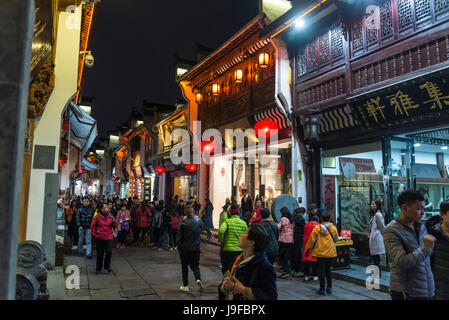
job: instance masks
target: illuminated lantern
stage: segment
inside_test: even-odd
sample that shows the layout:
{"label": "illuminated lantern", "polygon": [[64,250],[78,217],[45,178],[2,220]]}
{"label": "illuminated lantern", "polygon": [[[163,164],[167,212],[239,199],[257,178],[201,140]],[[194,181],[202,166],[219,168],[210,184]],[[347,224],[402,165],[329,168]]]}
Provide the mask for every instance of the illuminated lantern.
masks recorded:
{"label": "illuminated lantern", "polygon": [[186,164],[185,167],[187,171],[191,172],[195,172],[197,169],[197,165],[195,164]]}
{"label": "illuminated lantern", "polygon": [[196,96],[196,102],[197,104],[201,104],[203,100],[203,97],[201,93],[197,93]]}
{"label": "illuminated lantern", "polygon": [[257,74],[255,74],[254,79],[255,82],[259,82],[259,75]]}
{"label": "illuminated lantern", "polygon": [[283,174],[285,167],[283,163],[281,162],[278,163],[277,172],[280,176],[281,175]]}
{"label": "illuminated lantern", "polygon": [[269,54],[265,52],[259,54],[259,67],[265,68],[268,67],[269,63]]}
{"label": "illuminated lantern", "polygon": [[162,174],[162,173],[166,172],[166,171],[165,167],[161,166],[159,166],[155,168],[155,170],[158,174]]}
{"label": "illuminated lantern", "polygon": [[263,136],[268,137],[273,135],[277,133],[270,130],[279,130],[279,127],[276,122],[275,122],[271,120],[263,120],[258,122],[254,125],[254,129],[255,133],[259,136]]}
{"label": "illuminated lantern", "polygon": [[201,144],[201,152],[205,152],[210,153],[214,152],[216,148],[216,144],[212,141],[202,141]]}
{"label": "illuminated lantern", "polygon": [[243,70],[239,69],[237,70],[236,70],[234,75],[235,79],[236,84],[237,83],[241,83],[243,80]]}
{"label": "illuminated lantern", "polygon": [[220,95],[221,91],[220,85],[218,84],[213,84],[212,87],[212,94],[216,96]]}

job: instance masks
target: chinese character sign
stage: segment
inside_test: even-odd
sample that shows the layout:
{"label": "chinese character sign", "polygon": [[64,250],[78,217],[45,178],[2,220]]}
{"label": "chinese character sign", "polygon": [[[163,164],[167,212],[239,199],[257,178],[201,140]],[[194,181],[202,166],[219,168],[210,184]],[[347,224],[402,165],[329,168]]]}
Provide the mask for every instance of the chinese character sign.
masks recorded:
{"label": "chinese character sign", "polygon": [[363,130],[369,130],[375,128],[388,128],[416,121],[432,118],[449,117],[449,86],[446,79],[449,77],[449,68],[435,72],[385,88],[347,100],[359,121]]}
{"label": "chinese character sign", "polygon": [[323,206],[329,213],[331,217],[333,222],[336,223],[336,209],[335,205],[336,201],[335,178],[334,176],[323,176],[322,186],[323,194],[323,202],[324,202]]}

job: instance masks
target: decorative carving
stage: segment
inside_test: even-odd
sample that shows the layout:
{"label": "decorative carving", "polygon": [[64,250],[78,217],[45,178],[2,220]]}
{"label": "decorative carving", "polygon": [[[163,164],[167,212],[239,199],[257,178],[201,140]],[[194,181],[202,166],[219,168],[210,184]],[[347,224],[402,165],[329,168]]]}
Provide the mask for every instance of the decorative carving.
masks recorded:
{"label": "decorative carving", "polygon": [[29,92],[29,114],[34,115],[38,117],[42,115],[46,105],[53,90],[55,85],[55,80],[54,69],[55,65],[50,62],[47,62],[40,71],[37,75],[34,80],[31,84]]}
{"label": "decorative carving", "polygon": [[27,121],[27,129],[25,139],[25,144],[24,151],[25,155],[29,155],[31,154],[31,150],[34,131],[34,123],[33,119],[28,118]]}
{"label": "decorative carving", "polygon": [[16,272],[16,300],[37,300],[39,292],[39,284],[36,278],[32,274],[21,268],[18,268]]}
{"label": "decorative carving", "polygon": [[383,39],[393,34],[393,26],[392,9],[392,5],[391,0],[386,0],[381,4],[380,9],[380,17],[381,35],[381,39]]}
{"label": "decorative carving", "polygon": [[409,0],[397,0],[398,11],[399,29],[402,30],[410,27],[413,23],[412,14],[411,1]]}

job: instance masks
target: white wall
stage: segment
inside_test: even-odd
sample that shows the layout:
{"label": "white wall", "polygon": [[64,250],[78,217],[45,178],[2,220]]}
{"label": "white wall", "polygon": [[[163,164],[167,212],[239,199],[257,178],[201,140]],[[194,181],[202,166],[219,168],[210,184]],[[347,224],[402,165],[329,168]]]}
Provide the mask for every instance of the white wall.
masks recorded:
{"label": "white wall", "polygon": [[[77,84],[79,55],[81,20],[81,8],[74,13],[62,12],[59,15],[58,35],[56,43],[55,72],[55,88],[47,104],[44,112],[35,130],[34,141],[34,145],[56,146],[54,168],[53,170],[31,169],[28,212],[27,225],[27,240],[32,240],[42,243],[42,237],[43,214],[44,204],[45,182],[45,173],[58,173],[58,166],[60,141],[61,115],[62,111],[77,90]],[[33,162],[35,154],[33,151]]]}
{"label": "white wall", "polygon": [[[225,203],[226,197],[231,199],[232,193],[232,157],[225,157],[223,156],[214,158],[214,163],[210,167],[210,199],[214,207],[213,216],[213,223],[215,228],[218,228],[219,224],[219,217],[223,207]],[[225,170],[225,174],[223,177],[221,172],[223,167]]]}

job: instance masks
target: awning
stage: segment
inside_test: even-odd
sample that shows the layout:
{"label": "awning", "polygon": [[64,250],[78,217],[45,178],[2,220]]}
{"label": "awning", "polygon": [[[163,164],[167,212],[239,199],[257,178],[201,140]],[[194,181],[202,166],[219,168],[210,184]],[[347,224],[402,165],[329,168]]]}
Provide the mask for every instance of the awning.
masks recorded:
{"label": "awning", "polygon": [[256,122],[264,120],[271,120],[275,122],[276,122],[279,127],[279,130],[289,128],[288,122],[281,110],[277,107],[275,106],[259,113],[253,116]]}
{"label": "awning", "polygon": [[347,128],[354,127],[357,125],[357,121],[353,118],[352,114],[345,111],[344,106],[340,106],[340,107],[327,111],[321,113],[320,118],[320,133],[328,133]]}
{"label": "awning", "polygon": [[92,144],[98,133],[97,130],[97,121],[93,118],[72,101],[70,102],[69,115],[69,121],[71,122],[72,126],[71,125],[70,139],[73,144],[82,151],[81,157],[85,155]]}
{"label": "awning", "polygon": [[87,160],[88,159],[83,158],[81,162],[82,165],[84,166],[85,170],[90,171],[95,171],[100,169],[100,166]]}

